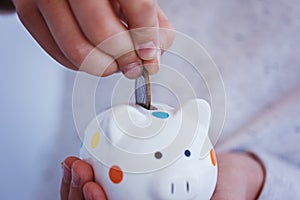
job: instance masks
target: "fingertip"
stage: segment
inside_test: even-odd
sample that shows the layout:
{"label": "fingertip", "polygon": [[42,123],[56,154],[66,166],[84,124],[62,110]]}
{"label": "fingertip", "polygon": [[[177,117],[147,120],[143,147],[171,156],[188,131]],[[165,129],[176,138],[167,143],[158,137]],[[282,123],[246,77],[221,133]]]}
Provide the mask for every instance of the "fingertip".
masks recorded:
{"label": "fingertip", "polygon": [[76,188],[80,187],[85,183],[89,181],[93,181],[94,177],[93,170],[91,166],[89,164],[82,160],[78,160],[73,163],[71,170],[72,179],[71,183],[72,187]]}
{"label": "fingertip", "polygon": [[101,187],[101,186],[94,182],[88,182],[83,186],[83,190],[84,198],[87,200],[95,200],[93,199],[102,200],[106,200],[106,196],[105,193]]}
{"label": "fingertip", "polygon": [[154,65],[146,67],[147,72],[148,70],[149,75],[153,75],[157,73],[159,69],[158,68],[157,66],[152,66]]}
{"label": "fingertip", "polygon": [[79,175],[82,179],[82,180],[89,181],[89,180],[93,180],[94,177],[93,170],[92,166],[85,162],[86,161],[80,160],[78,160],[74,162],[72,166],[72,173],[75,173]]}
{"label": "fingertip", "polygon": [[135,79],[139,77],[140,76],[141,76],[143,68],[142,64],[139,62],[136,62],[132,63],[122,67],[120,67],[120,69],[125,76],[130,79]]}
{"label": "fingertip", "polygon": [[159,59],[158,57],[150,61],[144,61],[144,67],[145,67],[149,74],[149,75],[153,75],[157,73],[159,69]]}
{"label": "fingertip", "polygon": [[142,44],[138,44],[137,47],[137,52],[140,58],[144,60],[150,60],[154,59],[157,55],[158,53],[156,45],[155,46],[154,42],[150,41],[151,42],[147,42]]}
{"label": "fingertip", "polygon": [[131,29],[130,31],[135,49],[136,52],[140,59],[145,60],[152,60],[157,56],[159,49],[159,31],[158,27],[142,27],[144,28]]}
{"label": "fingertip", "polygon": [[74,156],[70,156],[66,158],[65,159],[62,163],[64,165],[65,165],[71,169],[72,166],[75,161],[80,160],[78,157]]}
{"label": "fingertip", "polygon": [[105,77],[113,74],[119,71],[118,68],[118,66],[116,62],[114,62],[110,64],[104,71],[100,73],[96,73],[97,76]]}

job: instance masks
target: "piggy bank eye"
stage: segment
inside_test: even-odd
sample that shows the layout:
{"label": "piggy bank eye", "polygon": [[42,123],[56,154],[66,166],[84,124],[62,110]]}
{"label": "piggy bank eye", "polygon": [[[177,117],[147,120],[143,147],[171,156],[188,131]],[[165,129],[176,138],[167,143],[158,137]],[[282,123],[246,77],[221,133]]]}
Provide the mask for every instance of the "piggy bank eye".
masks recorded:
{"label": "piggy bank eye", "polygon": [[162,157],[162,153],[158,151],[157,152],[156,151],[154,155],[156,159],[161,159]]}
{"label": "piggy bank eye", "polygon": [[187,148],[187,151],[186,149],[184,153],[186,157],[190,157],[191,155],[190,149],[189,151]]}

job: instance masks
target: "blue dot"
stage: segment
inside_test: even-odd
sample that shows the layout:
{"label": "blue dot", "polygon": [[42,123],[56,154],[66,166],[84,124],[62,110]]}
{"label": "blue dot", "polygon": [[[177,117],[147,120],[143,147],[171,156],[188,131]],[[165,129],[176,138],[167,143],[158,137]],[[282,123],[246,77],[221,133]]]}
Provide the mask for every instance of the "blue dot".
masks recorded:
{"label": "blue dot", "polygon": [[156,111],[158,112],[153,112],[152,115],[158,118],[165,119],[169,117],[169,114],[165,112]]}
{"label": "blue dot", "polygon": [[184,154],[185,154],[186,157],[190,157],[191,153],[189,150],[185,150]]}

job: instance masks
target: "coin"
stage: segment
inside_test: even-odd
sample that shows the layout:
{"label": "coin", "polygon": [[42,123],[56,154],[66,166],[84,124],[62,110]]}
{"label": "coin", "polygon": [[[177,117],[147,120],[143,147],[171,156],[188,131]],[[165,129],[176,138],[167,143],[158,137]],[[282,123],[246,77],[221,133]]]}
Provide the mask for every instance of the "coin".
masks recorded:
{"label": "coin", "polygon": [[135,80],[135,96],[136,104],[137,104],[149,110],[151,107],[151,97],[150,80],[149,75],[146,69],[144,68],[141,76]]}

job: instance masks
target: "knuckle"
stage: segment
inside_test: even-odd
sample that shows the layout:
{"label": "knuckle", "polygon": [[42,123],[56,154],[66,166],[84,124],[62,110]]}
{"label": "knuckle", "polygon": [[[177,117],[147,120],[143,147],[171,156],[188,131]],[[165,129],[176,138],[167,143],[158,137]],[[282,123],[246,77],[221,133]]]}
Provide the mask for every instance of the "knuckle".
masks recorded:
{"label": "knuckle", "polygon": [[102,41],[102,39],[105,35],[101,32],[96,31],[91,33],[87,36],[91,43],[92,43],[97,46],[98,45],[100,45]]}
{"label": "knuckle", "polygon": [[71,45],[71,46],[64,50],[64,52],[66,56],[75,66],[80,67],[82,63],[86,57],[89,53],[89,51],[85,44],[76,44],[75,45]]}
{"label": "knuckle", "polygon": [[139,1],[139,6],[140,10],[148,10],[154,8],[155,2],[154,0],[139,0],[138,3]]}
{"label": "knuckle", "polygon": [[131,40],[131,36],[126,32],[121,32],[123,33],[117,34],[109,38],[107,38],[99,45],[96,47],[98,48],[102,51],[106,53],[116,59],[129,52],[134,52],[134,50],[135,50]]}
{"label": "knuckle", "polygon": [[136,14],[142,12],[149,12],[147,11],[151,10],[155,8],[155,0],[126,0],[126,4],[131,6],[128,8],[132,14]]}
{"label": "knuckle", "polygon": [[155,28],[149,27],[145,28],[140,28],[135,30],[131,32],[132,38],[135,45],[136,51],[139,47],[139,45],[144,44],[151,42],[153,42],[155,46],[156,45],[157,45],[159,41],[159,30]]}
{"label": "knuckle", "polygon": [[117,32],[111,29],[105,27],[110,27],[113,25],[107,24],[102,25],[105,26],[100,30],[98,29],[90,32],[88,36],[89,40],[95,45],[99,45],[104,41],[115,35]]}

